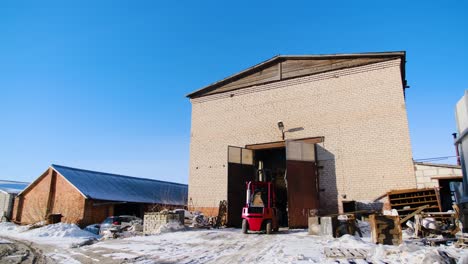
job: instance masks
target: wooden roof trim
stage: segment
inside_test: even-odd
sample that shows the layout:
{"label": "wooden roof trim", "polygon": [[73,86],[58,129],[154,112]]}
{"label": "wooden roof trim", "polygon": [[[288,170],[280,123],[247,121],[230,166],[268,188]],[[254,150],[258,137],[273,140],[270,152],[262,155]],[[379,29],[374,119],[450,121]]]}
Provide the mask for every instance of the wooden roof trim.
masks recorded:
{"label": "wooden roof trim", "polygon": [[[276,148],[282,148],[286,145],[285,141],[278,141],[274,142],[262,143],[254,144],[250,144],[245,146],[245,148],[253,150],[271,149]],[[294,141],[302,141],[308,143],[312,143],[316,144],[317,143],[321,143],[324,141],[324,137],[308,137],[310,138],[292,139]]]}
{"label": "wooden roof trim", "polygon": [[406,51],[392,51],[390,52],[377,52],[361,53],[339,54],[306,55],[278,55],[271,58],[237,73],[227,77],[221,80],[206,86],[189,94],[185,96],[189,98],[193,98],[201,96],[205,93],[214,90],[218,87],[225,84],[239,79],[266,68],[270,66],[287,60],[305,60],[328,59],[342,59],[365,58],[387,58],[398,57],[402,58],[402,70],[401,68],[403,86],[406,87],[405,78],[405,65]]}
{"label": "wooden roof trim", "polygon": [[463,179],[463,176],[461,175],[452,175],[448,176],[432,176],[431,179],[438,180],[445,179],[449,180],[450,179]]}

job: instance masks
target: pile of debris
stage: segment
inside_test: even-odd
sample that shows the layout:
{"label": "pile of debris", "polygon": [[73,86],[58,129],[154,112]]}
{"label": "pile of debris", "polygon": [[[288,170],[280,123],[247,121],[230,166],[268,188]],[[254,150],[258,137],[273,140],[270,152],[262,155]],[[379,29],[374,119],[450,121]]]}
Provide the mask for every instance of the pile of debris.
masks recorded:
{"label": "pile of debris", "polygon": [[208,217],[204,216],[201,212],[197,211],[193,213],[193,218],[192,222],[190,226],[196,228],[216,228],[225,227],[227,222],[227,200],[223,200],[219,202],[218,215],[213,217]]}
{"label": "pile of debris", "polygon": [[[387,197],[390,205],[391,210],[379,211],[357,211],[344,214],[340,214],[317,217],[318,216],[309,217],[309,234],[316,235],[338,237],[345,235],[358,235],[362,237],[361,227],[363,222],[367,222],[370,229],[370,236],[373,242],[377,244],[392,245],[400,245],[403,241],[403,233],[405,233],[405,237],[415,242],[433,246],[444,244],[449,245],[453,244],[459,247],[467,248],[468,235],[461,234],[462,225],[459,219],[459,208],[454,204],[453,211],[441,212],[440,197],[436,189],[412,189],[408,190],[400,190],[387,193]],[[363,221],[357,221],[359,217]]]}
{"label": "pile of debris", "polygon": [[142,219],[137,218],[128,222],[123,222],[118,226],[114,226],[110,228],[103,231],[102,234],[102,238],[100,239],[107,239],[124,238],[133,236],[140,235],[143,233],[143,223]]}

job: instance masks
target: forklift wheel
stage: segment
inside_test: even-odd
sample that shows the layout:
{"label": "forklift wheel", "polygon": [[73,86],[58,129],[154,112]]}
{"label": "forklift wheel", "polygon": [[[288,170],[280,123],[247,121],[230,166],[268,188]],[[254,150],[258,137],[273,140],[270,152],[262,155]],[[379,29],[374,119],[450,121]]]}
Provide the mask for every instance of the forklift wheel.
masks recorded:
{"label": "forklift wheel", "polygon": [[247,234],[248,232],[248,223],[246,219],[243,219],[242,224],[242,232],[243,234]]}
{"label": "forklift wheel", "polygon": [[271,221],[267,221],[266,226],[266,234],[271,234],[272,232],[272,223]]}

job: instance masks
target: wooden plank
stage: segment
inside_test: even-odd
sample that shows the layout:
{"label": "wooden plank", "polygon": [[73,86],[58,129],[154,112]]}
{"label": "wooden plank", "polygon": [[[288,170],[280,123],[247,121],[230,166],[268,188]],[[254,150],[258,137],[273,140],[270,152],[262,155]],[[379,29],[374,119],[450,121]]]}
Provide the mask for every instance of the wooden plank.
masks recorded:
{"label": "wooden plank", "polygon": [[425,206],[418,207],[415,211],[408,215],[400,221],[401,224],[405,223],[408,220],[421,212],[425,209],[429,207],[429,205],[423,205]]}
{"label": "wooden plank", "polygon": [[412,189],[394,190],[387,192],[387,195],[404,194],[418,192],[432,191],[431,192],[434,190],[432,188],[420,189],[412,188]]}
{"label": "wooden plank", "polygon": [[[281,148],[285,147],[285,141],[279,141],[275,142],[263,143],[246,145],[245,148],[253,150],[269,149],[276,148]],[[307,143],[312,143],[316,144],[317,143],[321,143],[324,141],[324,137],[311,137],[309,138],[296,139],[293,141],[299,141]]]}
{"label": "wooden plank", "polygon": [[282,72],[285,76],[290,77],[294,76],[294,73],[303,70],[309,70],[315,68],[320,68],[329,66],[334,64],[346,62],[349,62],[350,60],[343,59],[335,60],[330,59],[318,60],[304,60],[294,59],[290,59],[283,62]]}
{"label": "wooden plank", "polygon": [[243,88],[261,84],[304,76],[347,68],[362,66],[374,63],[397,59],[399,56],[394,57],[354,58],[343,58],[339,59],[323,58],[304,59],[296,58],[289,58],[282,60],[272,61],[251,70],[243,72],[237,76],[231,76],[231,77],[205,88],[206,89],[211,88],[203,93],[203,95],[208,95],[231,91]]}
{"label": "wooden plank", "polygon": [[409,199],[424,198],[430,197],[434,197],[433,193],[432,195],[423,195],[417,196],[407,197],[395,198],[391,198],[392,201],[404,200]]}
{"label": "wooden plank", "polygon": [[233,81],[221,86],[214,90],[206,93],[206,95],[238,89],[238,88],[251,86],[260,84],[273,81],[278,80],[278,67],[276,64],[266,68],[253,73],[249,75]]}
{"label": "wooden plank", "polygon": [[426,204],[435,203],[438,201],[436,200],[431,200],[427,201],[409,202],[397,204],[391,204],[392,207],[397,206],[405,206],[409,205]]}
{"label": "wooden plank", "polygon": [[398,216],[376,215],[374,214],[369,216],[369,221],[371,229],[371,237],[373,242],[379,244],[394,245],[399,245],[402,241],[402,232],[400,222]]}
{"label": "wooden plank", "polygon": [[421,233],[421,215],[418,214],[414,216],[414,229],[413,238],[418,238],[419,236],[420,231]]}
{"label": "wooden plank", "polygon": [[[409,208],[405,209],[395,209],[399,212],[410,211],[417,210],[417,208]],[[438,209],[438,206],[436,205],[432,206],[430,206],[426,209]]]}
{"label": "wooden plank", "polygon": [[442,211],[442,209],[440,197],[440,193],[438,187],[434,187],[434,191],[437,199],[437,203],[439,208],[439,211]]}
{"label": "wooden plank", "polygon": [[368,256],[368,251],[364,249],[360,248],[338,248],[334,247],[330,248],[325,246],[324,250],[325,256],[329,258],[336,258],[357,259],[364,259]]}
{"label": "wooden plank", "polygon": [[378,62],[389,60],[388,58],[358,58],[358,59],[326,60],[307,61],[301,60],[288,60],[283,63],[283,70],[282,75],[283,79],[298,77],[308,75],[352,67],[365,65]]}

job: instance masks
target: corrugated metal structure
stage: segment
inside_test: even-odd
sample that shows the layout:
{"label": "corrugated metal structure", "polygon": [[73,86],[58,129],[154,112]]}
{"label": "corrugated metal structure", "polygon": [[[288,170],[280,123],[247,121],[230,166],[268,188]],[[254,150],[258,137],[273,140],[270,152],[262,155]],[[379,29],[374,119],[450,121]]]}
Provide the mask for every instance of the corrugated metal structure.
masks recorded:
{"label": "corrugated metal structure", "polygon": [[24,182],[10,181],[0,180],[0,221],[10,220],[12,212],[13,207],[14,199],[18,193],[22,191],[29,184]]}
{"label": "corrugated metal structure", "polygon": [[467,186],[468,180],[467,168],[468,162],[468,136],[467,138],[468,132],[468,91],[465,91],[465,95],[460,99],[456,106],[456,118],[458,129],[458,137],[457,142],[460,150],[461,158],[462,171],[463,175],[464,187],[464,194],[462,200],[463,203],[468,203],[468,184]]}
{"label": "corrugated metal structure", "polygon": [[463,177],[463,195],[461,199],[460,208],[462,212],[463,232],[468,232],[468,174],[467,170],[468,162],[468,102],[468,91],[465,91],[464,95],[459,101],[456,105],[456,118],[458,130],[458,137],[456,143],[458,147],[461,158],[461,162]]}
{"label": "corrugated metal structure", "polygon": [[88,199],[115,201],[133,202],[138,203],[152,203],[176,205],[185,205],[187,197],[188,185],[150,179],[140,178],[120,175],[72,168],[53,164],[51,167],[57,171],[61,175],[74,186]]}

